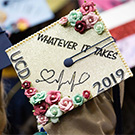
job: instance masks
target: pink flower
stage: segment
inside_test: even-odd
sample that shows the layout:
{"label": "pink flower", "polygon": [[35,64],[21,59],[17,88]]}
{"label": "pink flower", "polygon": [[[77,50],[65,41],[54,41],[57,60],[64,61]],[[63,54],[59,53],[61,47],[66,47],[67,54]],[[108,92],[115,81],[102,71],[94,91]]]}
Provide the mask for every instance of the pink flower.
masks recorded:
{"label": "pink flower", "polygon": [[25,90],[24,94],[29,98],[36,94],[37,90],[36,88],[31,88],[33,87],[30,88]]}
{"label": "pink flower", "polygon": [[89,28],[94,27],[94,24],[98,21],[99,17],[94,13],[92,12],[91,11],[88,15],[84,16],[82,20],[86,22],[87,28],[87,29],[91,29]]}
{"label": "pink flower", "polygon": [[68,20],[68,18],[66,17],[62,17],[59,22],[59,24],[63,25],[63,26],[67,24]]}
{"label": "pink flower", "polygon": [[31,82],[27,81],[24,81],[22,85],[21,86],[25,89],[29,89],[31,85]]}
{"label": "pink flower", "polygon": [[68,97],[63,97],[65,98],[62,98],[60,102],[58,104],[60,108],[63,112],[71,111],[74,107],[72,99]]}
{"label": "pink flower", "polygon": [[81,11],[83,15],[85,15],[89,13],[90,12],[94,12],[96,10],[95,5],[93,2],[88,2],[90,3],[83,3],[83,4],[80,9],[80,13]]}
{"label": "pink flower", "polygon": [[82,34],[82,32],[83,34],[86,28],[86,24],[85,21],[77,21],[75,26],[75,30]]}
{"label": "pink flower", "polygon": [[44,102],[46,101],[42,101],[41,104],[38,104],[34,105],[34,113],[33,113],[35,116],[40,115],[44,115],[47,110],[49,107],[50,106],[46,103]]}
{"label": "pink flower", "polygon": [[50,91],[46,94],[49,96],[47,96],[45,101],[49,104],[52,105],[52,104],[56,104],[60,101],[61,97],[61,93],[58,91]]}
{"label": "pink flower", "polygon": [[38,117],[37,115],[37,122],[43,125],[43,126],[48,122],[48,118],[47,117],[43,115],[39,115]]}
{"label": "pink flower", "polygon": [[83,93],[83,97],[87,99],[91,98],[90,97],[90,91],[86,90],[84,90]]}

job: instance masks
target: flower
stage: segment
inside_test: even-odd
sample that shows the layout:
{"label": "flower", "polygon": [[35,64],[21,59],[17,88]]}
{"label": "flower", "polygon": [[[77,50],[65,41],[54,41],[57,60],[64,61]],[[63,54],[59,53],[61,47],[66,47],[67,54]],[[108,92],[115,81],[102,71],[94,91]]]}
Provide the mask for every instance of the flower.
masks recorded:
{"label": "flower", "polygon": [[40,115],[36,117],[37,119],[37,121],[38,123],[43,125],[43,126],[48,122],[48,118],[47,117],[43,115]]}
{"label": "flower", "polygon": [[59,108],[59,106],[54,104],[54,105],[51,106],[47,111],[45,115],[45,116],[50,117],[51,122],[53,123],[57,123],[59,120],[59,118],[62,114],[62,112]]}
{"label": "flower", "polygon": [[84,90],[83,93],[83,97],[87,99],[91,98],[90,97],[90,91],[86,90]]}
{"label": "flower", "polygon": [[63,26],[67,24],[68,20],[68,18],[67,17],[63,17],[59,20],[59,24],[63,25]]}
{"label": "flower", "polygon": [[71,111],[74,107],[72,99],[68,97],[63,97],[65,98],[62,98],[58,105],[59,105],[60,109],[64,112],[69,111]]}
{"label": "flower", "polygon": [[42,92],[37,92],[35,95],[30,98],[30,103],[33,105],[43,100],[45,100],[46,96],[46,92],[44,91],[40,91]]}
{"label": "flower", "polygon": [[29,98],[36,94],[37,90],[36,88],[31,88],[33,87],[30,88],[25,90],[24,94]]}
{"label": "flower", "polygon": [[61,99],[61,93],[58,91],[50,91],[46,94],[48,95],[45,101],[49,104],[51,105],[54,104],[58,103]]}
{"label": "flower", "polygon": [[86,25],[85,21],[77,21],[75,26],[75,30],[82,34],[85,30],[86,29]]}
{"label": "flower", "polygon": [[31,82],[27,81],[24,81],[22,85],[21,86],[25,89],[29,89],[31,85]]}
{"label": "flower", "polygon": [[80,9],[80,13],[81,11],[83,15],[85,15],[89,13],[90,12],[94,12],[96,10],[95,5],[93,2],[88,2],[90,3],[83,3]]}
{"label": "flower", "polygon": [[69,13],[68,17],[68,21],[69,21],[71,26],[75,26],[76,22],[82,19],[82,13],[79,11],[73,10]]}
{"label": "flower", "polygon": [[82,105],[84,100],[83,96],[82,96],[79,94],[78,94],[72,98],[74,104],[80,106]]}
{"label": "flower", "polygon": [[46,114],[45,113],[49,107],[50,106],[46,103],[44,102],[46,101],[43,101],[39,104],[34,105],[34,113],[33,113],[35,116],[40,115]]}
{"label": "flower", "polygon": [[86,22],[87,28],[88,29],[89,29],[94,26],[94,24],[98,21],[99,17],[95,14],[96,13],[90,12],[88,15],[84,16],[82,20]]}
{"label": "flower", "polygon": [[94,29],[98,34],[102,34],[104,30],[104,26],[102,22],[98,22],[94,25]]}
{"label": "flower", "polygon": [[23,31],[27,29],[30,25],[27,19],[22,18],[18,20],[17,23],[17,28],[21,31]]}

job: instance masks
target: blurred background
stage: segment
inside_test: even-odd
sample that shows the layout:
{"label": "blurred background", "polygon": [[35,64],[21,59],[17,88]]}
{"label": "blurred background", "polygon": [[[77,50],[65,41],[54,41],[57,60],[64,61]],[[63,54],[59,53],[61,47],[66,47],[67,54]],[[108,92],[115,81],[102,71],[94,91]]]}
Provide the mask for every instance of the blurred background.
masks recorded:
{"label": "blurred background", "polygon": [[[84,0],[0,0],[0,27],[8,32],[11,43],[15,44],[27,37],[36,32],[55,21],[65,15],[69,13],[72,9],[76,9],[80,7]],[[95,2],[99,12],[101,13],[101,16],[105,22],[105,23],[112,35],[116,40],[118,46],[128,65],[131,69],[134,75],[135,71],[135,0],[92,0]],[[5,130],[5,134],[17,134],[22,135],[32,134],[37,131],[36,124],[36,120],[32,113],[33,108],[24,94],[24,90],[20,88],[20,82],[13,68],[9,62],[9,66],[4,68],[2,74],[2,81],[5,92],[5,103],[8,122],[7,126]],[[123,128],[123,134],[135,134],[135,76],[125,81],[125,95],[122,112]]]}

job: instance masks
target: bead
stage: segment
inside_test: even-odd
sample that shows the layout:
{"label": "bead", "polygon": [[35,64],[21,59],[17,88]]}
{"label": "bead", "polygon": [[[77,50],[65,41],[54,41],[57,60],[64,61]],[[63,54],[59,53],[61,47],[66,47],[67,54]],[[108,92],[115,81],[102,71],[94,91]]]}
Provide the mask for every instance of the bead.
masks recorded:
{"label": "bead", "polygon": [[27,86],[27,83],[24,83],[25,86]]}
{"label": "bead", "polygon": [[64,60],[64,65],[67,67],[69,67],[73,65],[73,61],[72,58],[68,58]]}
{"label": "bead", "polygon": [[41,111],[43,108],[43,106],[40,106]]}
{"label": "bead", "polygon": [[72,17],[76,18],[78,16],[75,15]]}
{"label": "bead", "polygon": [[31,93],[32,93],[32,90],[28,91]]}
{"label": "bead", "polygon": [[57,112],[58,114],[57,108],[53,107],[55,108],[53,108],[50,110],[53,115],[57,115]]}
{"label": "bead", "polygon": [[41,120],[43,120],[43,117],[41,117]]}
{"label": "bead", "polygon": [[85,95],[88,95],[88,92],[85,92]]}
{"label": "bead", "polygon": [[90,8],[87,6],[86,5],[85,10],[88,10]]}
{"label": "bead", "polygon": [[76,100],[79,101],[80,101],[80,97],[77,97]]}
{"label": "bead", "polygon": [[91,20],[93,19],[89,19],[89,22],[93,21]]}
{"label": "bead", "polygon": [[55,99],[56,97],[57,96],[53,95],[52,94],[51,99]]}
{"label": "bead", "polygon": [[53,113],[56,113],[56,110],[53,110]]}
{"label": "bead", "polygon": [[63,103],[66,105],[69,103],[66,101]]}
{"label": "bead", "polygon": [[78,28],[81,28],[81,25],[78,25]]}

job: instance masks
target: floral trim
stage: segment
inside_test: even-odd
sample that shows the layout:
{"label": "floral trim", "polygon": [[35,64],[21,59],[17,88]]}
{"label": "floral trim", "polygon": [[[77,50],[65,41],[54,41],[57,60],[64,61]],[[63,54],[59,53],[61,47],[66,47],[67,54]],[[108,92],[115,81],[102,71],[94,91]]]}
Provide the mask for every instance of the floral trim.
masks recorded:
{"label": "floral trim", "polygon": [[[27,81],[25,81],[22,85],[23,88],[25,88],[25,90],[24,94],[30,99],[30,103],[32,104],[34,109],[32,114],[36,116],[39,130],[46,124],[50,121],[53,123],[57,123],[59,120],[59,118],[62,114],[67,113],[67,112],[72,110],[78,106],[81,106],[83,103],[91,98],[92,98],[90,91],[86,90],[84,90],[82,94],[78,94],[73,97],[65,96],[64,98],[61,93],[61,92],[53,90],[46,93],[45,91],[38,92],[38,90],[37,89],[32,87],[31,84],[31,82]],[[29,87],[26,87],[27,86]],[[31,90],[33,91],[30,91]]]}
{"label": "floral trim", "polygon": [[98,34],[102,34],[105,28],[104,27],[103,23],[102,22],[98,22],[94,25],[94,29]]}
{"label": "floral trim", "polygon": [[102,34],[104,30],[104,26],[100,24],[95,24],[99,21],[99,17],[100,16],[96,15],[96,7],[95,7],[96,5],[92,2],[87,2],[85,1],[82,5],[80,9],[78,10],[72,10],[68,15],[63,17],[59,20],[59,24],[61,24],[63,26],[71,26],[75,28],[75,30],[81,34],[83,34],[86,30],[94,28],[94,29],[97,33],[98,34]]}

